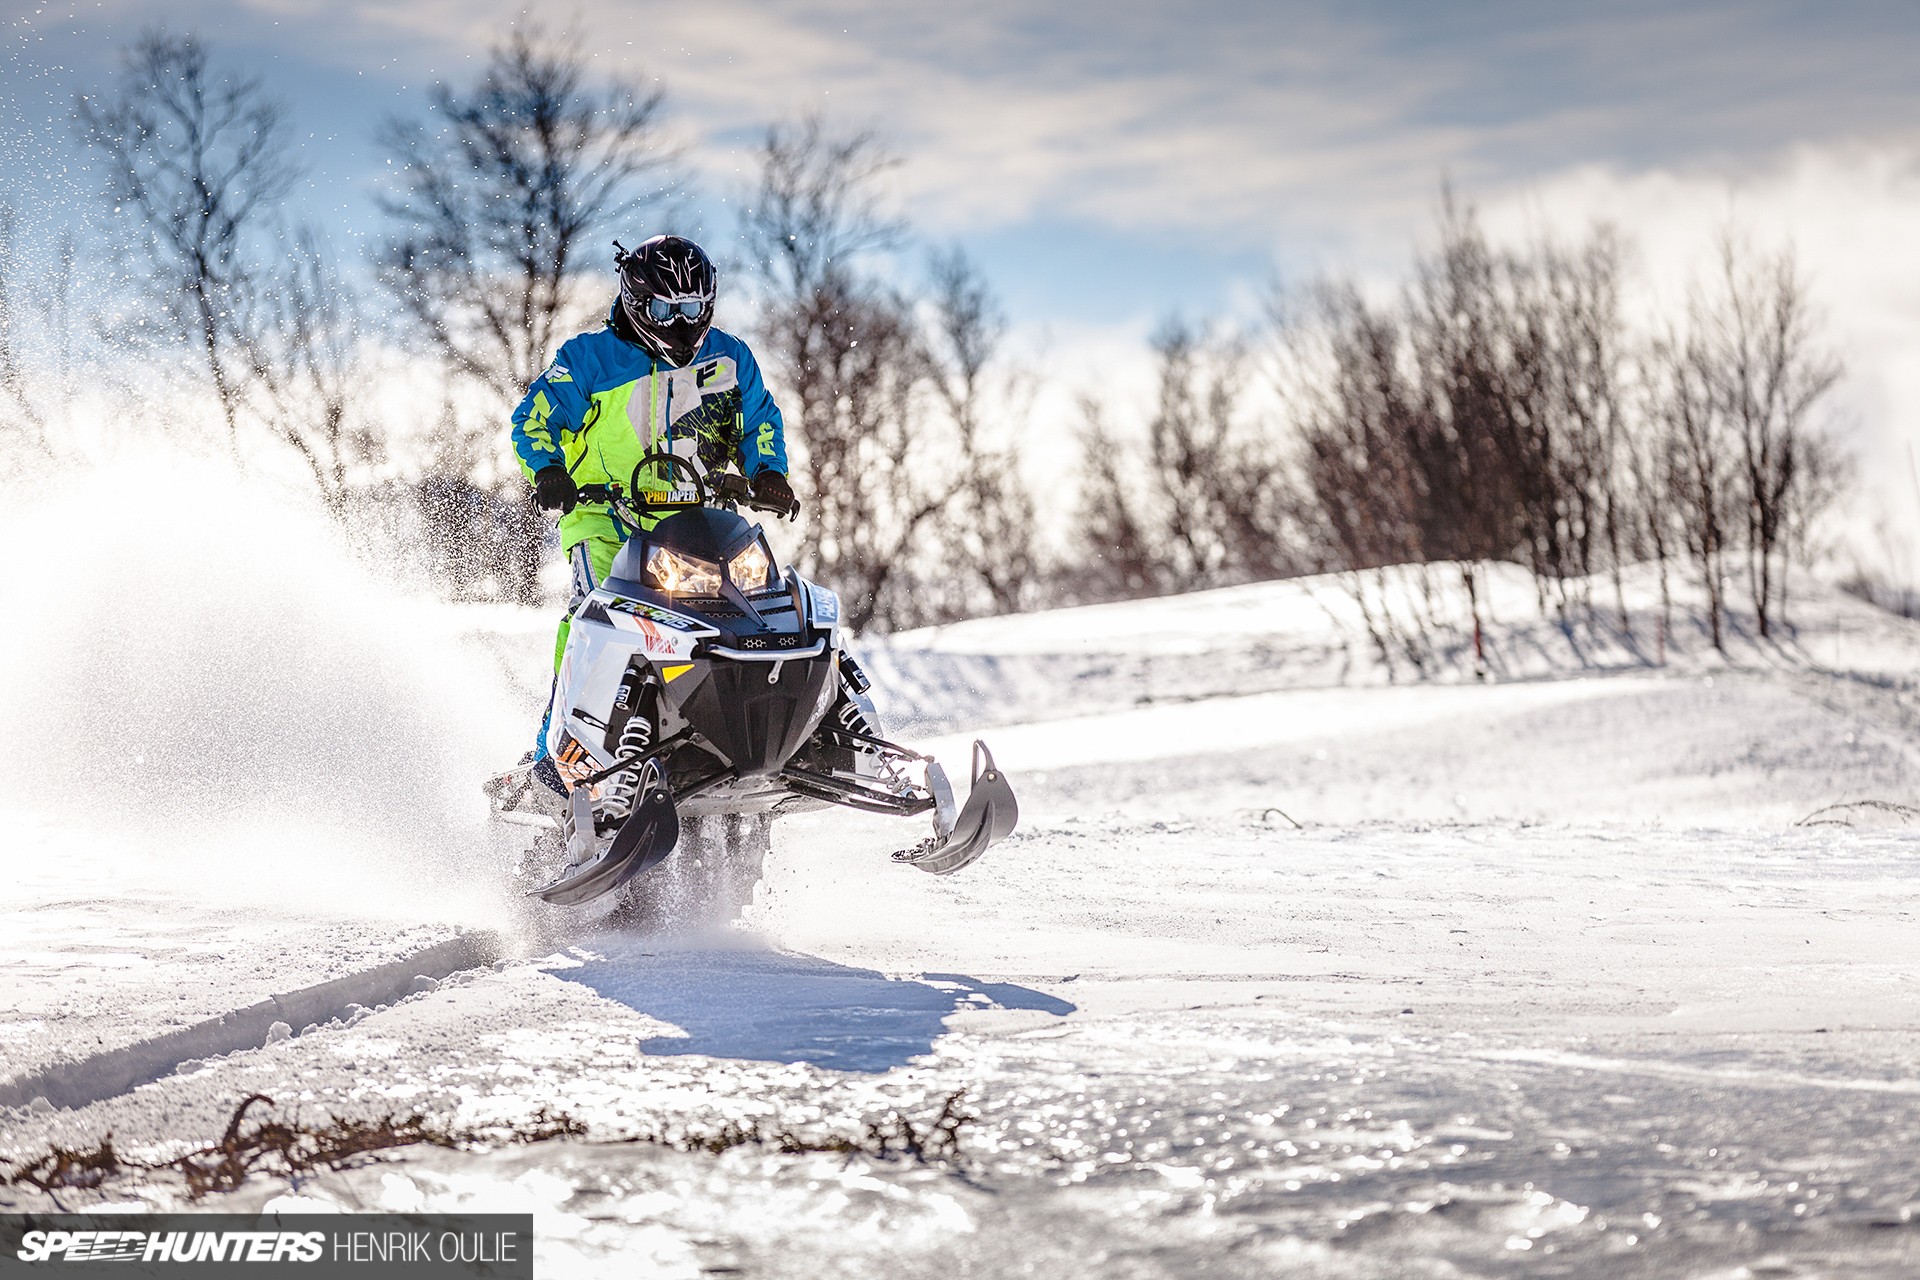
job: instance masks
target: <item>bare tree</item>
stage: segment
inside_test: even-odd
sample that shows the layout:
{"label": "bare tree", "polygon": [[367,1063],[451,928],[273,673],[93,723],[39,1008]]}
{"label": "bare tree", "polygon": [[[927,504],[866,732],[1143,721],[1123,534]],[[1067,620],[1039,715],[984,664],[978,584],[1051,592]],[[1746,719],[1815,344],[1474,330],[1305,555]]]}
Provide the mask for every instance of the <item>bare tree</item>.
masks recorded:
{"label": "bare tree", "polygon": [[1632,561],[1651,556],[1660,576],[1659,660],[1664,662],[1673,611],[1669,566],[1684,561],[1702,586],[1712,643],[1725,650],[1729,567],[1744,553],[1762,636],[1785,618],[1786,575],[1845,476],[1840,459],[1817,426],[1818,407],[1840,368],[1821,348],[1790,253],[1754,261],[1726,237],[1714,287],[1694,293],[1685,321],[1654,342],[1639,339],[1621,316],[1621,242],[1604,226],[1570,248],[1548,240],[1520,250],[1497,249],[1448,195],[1436,250],[1417,261],[1414,282],[1395,306],[1369,307],[1352,287],[1323,286],[1303,326],[1276,309],[1277,345],[1309,520],[1321,567],[1345,571],[1371,636],[1389,664],[1397,647],[1421,662],[1411,645],[1397,644],[1394,611],[1366,576],[1384,565],[1418,566],[1404,578],[1428,596],[1426,565],[1457,560],[1480,656],[1481,612],[1478,564],[1508,560],[1531,570],[1542,612],[1554,607],[1570,630],[1576,603],[1593,623],[1592,583],[1610,572],[1622,634],[1631,638],[1623,570]]}
{"label": "bare tree", "polygon": [[[378,201],[393,230],[376,255],[380,281],[398,303],[404,325],[456,378],[478,388],[499,416],[463,427],[456,416],[441,424],[455,436],[438,451],[441,466],[457,468],[460,489],[505,447],[504,413],[551,359],[560,342],[588,323],[604,292],[583,303],[575,288],[586,247],[636,215],[669,207],[677,157],[662,134],[664,92],[621,80],[591,86],[582,55],[522,29],[495,50],[472,88],[433,87],[428,120],[389,120],[378,137],[400,166],[396,185]],[[535,545],[513,547],[491,570],[523,601],[537,597],[538,539],[543,528],[518,485],[509,486],[524,507],[511,524]],[[473,529],[460,541],[476,548],[498,548],[497,529]],[[491,503],[442,504],[493,519]]]}
{"label": "bare tree", "polygon": [[1660,431],[1672,441],[1661,459],[1675,471],[1667,487],[1676,497],[1680,531],[1707,600],[1709,627],[1713,647],[1724,652],[1726,559],[1732,544],[1731,531],[1737,512],[1734,442],[1729,436],[1715,385],[1715,360],[1698,330],[1684,337],[1669,337],[1656,347],[1654,404]]}
{"label": "bare tree", "polygon": [[1620,311],[1620,245],[1615,231],[1601,226],[1580,249],[1568,252],[1549,246],[1542,253],[1555,333],[1553,348],[1556,389],[1566,425],[1563,448],[1556,468],[1581,575],[1592,574],[1602,559],[1610,573],[1622,633],[1632,633],[1622,575],[1632,534],[1620,478],[1626,439],[1627,339]]}
{"label": "bare tree", "polygon": [[[1456,453],[1412,379],[1411,342],[1405,317],[1369,307],[1354,288],[1327,285],[1315,292],[1316,326],[1286,326],[1281,340],[1299,347],[1317,339],[1324,348],[1314,357],[1291,361],[1301,372],[1287,389],[1300,440],[1302,483],[1315,517],[1310,527],[1319,569],[1345,571],[1343,579],[1372,642],[1390,672],[1402,650],[1421,661],[1394,625],[1391,603],[1377,572],[1385,567],[1448,557],[1468,515],[1456,477]],[[1479,615],[1472,561],[1462,559],[1463,581]]]}
{"label": "bare tree", "polygon": [[1470,210],[1459,208],[1445,192],[1438,249],[1416,266],[1416,283],[1408,298],[1406,325],[1420,413],[1410,418],[1422,493],[1423,541],[1428,557],[1463,561],[1513,560],[1530,568],[1543,612],[1548,606],[1548,585],[1564,576],[1564,544],[1554,500],[1553,459],[1558,429],[1540,292],[1529,268],[1490,246]]}
{"label": "bare tree", "polygon": [[837,273],[796,310],[776,315],[771,322],[805,331],[809,362],[802,370],[788,372],[803,388],[794,405],[803,491],[809,495],[807,549],[821,573],[843,593],[850,626],[918,620],[906,602],[890,598],[895,587],[911,587],[919,538],[964,488],[965,477],[915,430],[919,344],[910,303],[888,289]]}
{"label": "bare tree", "polygon": [[1317,312],[1327,348],[1314,373],[1319,383],[1298,399],[1306,479],[1333,564],[1354,570],[1376,564],[1456,562],[1473,622],[1476,660],[1483,665],[1481,563],[1519,562],[1533,574],[1540,608],[1557,610],[1564,628],[1574,625],[1576,604],[1592,621],[1592,579],[1610,569],[1622,627],[1628,618],[1621,569],[1639,544],[1638,514],[1622,483],[1629,476],[1630,348],[1619,305],[1619,247],[1606,227],[1570,249],[1548,241],[1519,251],[1497,249],[1449,194],[1443,201],[1438,245],[1416,264],[1415,279],[1396,309],[1369,309],[1350,288],[1322,289]]}
{"label": "bare tree", "polygon": [[508,401],[517,399],[582,317],[568,291],[587,241],[641,211],[662,206],[668,199],[675,155],[661,137],[664,91],[622,81],[590,88],[585,59],[522,29],[496,49],[469,92],[437,84],[430,93],[430,121],[390,119],[379,141],[401,164],[397,187],[379,201],[395,230],[377,256],[382,278],[416,334],[451,367]]}
{"label": "bare tree", "polygon": [[261,416],[268,431],[301,459],[330,515],[345,520],[357,475],[384,459],[384,441],[367,422],[360,392],[367,374],[356,300],[313,231],[304,228],[294,236],[278,286],[268,294],[263,339],[250,348],[252,376],[260,390]]}
{"label": "bare tree", "polygon": [[1794,486],[1785,505],[1779,541],[1781,555],[1778,594],[1778,616],[1783,624],[1789,623],[1789,571],[1796,557],[1810,567],[1829,546],[1823,546],[1820,534],[1824,517],[1845,496],[1854,476],[1853,464],[1829,435],[1810,434],[1801,442]]}
{"label": "bare tree", "polygon": [[132,223],[143,243],[133,276],[143,286],[155,323],[143,333],[191,349],[210,384],[236,459],[240,454],[240,422],[246,405],[249,350],[258,342],[262,294],[268,286],[270,242],[282,202],[299,176],[282,104],[268,96],[258,77],[216,73],[201,41],[156,30],[144,34],[126,53],[116,93],[78,99],[75,112],[84,139],[102,157],[108,197],[121,219]]}
{"label": "bare tree", "polygon": [[[1014,612],[1027,604],[1041,574],[1034,498],[1022,474],[1016,442],[1026,423],[1020,378],[997,368],[1007,324],[982,273],[957,247],[933,256],[930,318],[923,341],[924,378],[940,408],[959,455],[962,490],[939,517],[938,545],[950,568],[934,580],[960,583],[944,614],[961,617],[974,611],[974,586],[985,592],[984,604],[995,613]],[[996,410],[1016,420],[991,424],[985,417]]]}
{"label": "bare tree", "polygon": [[[152,31],[128,50],[116,93],[79,99],[75,112],[85,140],[103,156],[108,195],[120,220],[132,223],[142,247],[134,274],[146,297],[134,329],[150,340],[188,353],[210,386],[236,460],[244,460],[247,432],[289,448],[301,460],[328,512],[344,520],[353,469],[380,456],[382,440],[365,425],[351,421],[359,317],[310,229],[288,230],[281,205],[299,176],[283,109],[254,77],[220,73],[197,38]],[[70,287],[71,253],[67,250],[56,291]]]}
{"label": "bare tree", "polygon": [[1656,663],[1664,664],[1672,629],[1673,609],[1670,568],[1685,540],[1682,532],[1688,499],[1681,435],[1674,415],[1667,412],[1669,378],[1664,373],[1672,358],[1672,340],[1646,344],[1638,358],[1639,371],[1627,386],[1633,403],[1632,428],[1623,435],[1621,450],[1632,492],[1621,503],[1628,516],[1629,546],[1652,556],[1657,572],[1660,608],[1656,638]]}
{"label": "bare tree", "polygon": [[1755,261],[1729,231],[1721,237],[1717,296],[1696,311],[1703,374],[1739,448],[1744,486],[1745,543],[1750,587],[1761,637],[1770,636],[1776,612],[1785,621],[1777,596],[1783,595],[1790,531],[1815,513],[1797,509],[1820,492],[1807,473],[1810,449],[1816,447],[1811,414],[1842,374],[1839,360],[1818,348],[1808,299],[1791,250]]}
{"label": "bare tree", "polygon": [[1822,509],[1833,499],[1842,474],[1837,457],[1814,428],[1813,411],[1841,374],[1838,362],[1817,346],[1809,304],[1790,251],[1754,262],[1728,233],[1721,239],[1718,276],[1711,291],[1697,292],[1690,303],[1688,331],[1657,344],[1652,365],[1652,398],[1646,430],[1654,442],[1654,466],[1643,469],[1642,484],[1653,478],[1653,504],[1671,503],[1707,597],[1710,631],[1716,648],[1723,648],[1729,558],[1744,551],[1759,634],[1766,638],[1785,617],[1785,588],[1793,544],[1805,540]]}
{"label": "bare tree", "polygon": [[1142,445],[1129,449],[1105,425],[1103,406],[1088,410],[1086,440],[1103,455],[1091,460],[1082,487],[1083,535],[1097,563],[1111,568],[1102,583],[1106,592],[1127,597],[1177,585],[1186,591],[1300,571],[1303,562],[1293,538],[1297,503],[1285,480],[1276,423],[1260,421],[1245,405],[1252,364],[1248,340],[1236,332],[1210,332],[1169,316],[1150,340],[1156,359],[1156,388]]}
{"label": "bare tree", "polygon": [[[905,239],[905,224],[885,212],[877,187],[883,176],[898,166],[898,159],[871,130],[836,136],[819,114],[769,128],[760,148],[758,184],[741,216],[744,235],[763,283],[773,300],[790,305],[826,286],[833,273],[851,270],[863,255],[896,247]],[[788,352],[790,364],[805,352]]]}
{"label": "bare tree", "polygon": [[[920,620],[912,595],[921,545],[968,486],[965,441],[926,428],[928,356],[912,301],[863,268],[863,255],[898,244],[904,229],[881,212],[876,181],[894,162],[872,133],[836,136],[816,117],[770,129],[761,146],[758,184],[742,216],[742,228],[764,294],[761,346],[781,391],[799,490],[807,504],[806,550],[819,572],[842,591],[853,627]],[[987,327],[967,320],[968,342],[985,343]],[[974,306],[963,292],[947,301],[957,307]],[[958,357],[964,365],[980,353],[972,349]]]}
{"label": "bare tree", "polygon": [[1223,514],[1230,501],[1226,493],[1232,461],[1228,456],[1237,393],[1238,351],[1230,348],[1222,357],[1228,368],[1207,371],[1201,335],[1177,318],[1165,321],[1151,342],[1159,361],[1158,398],[1148,425],[1148,464],[1156,489],[1165,497],[1163,516],[1166,547],[1177,579],[1196,586],[1216,585],[1224,576],[1231,551],[1225,539]]}
{"label": "bare tree", "polygon": [[1092,396],[1081,399],[1081,441],[1085,462],[1079,501],[1080,537],[1099,596],[1129,599],[1157,595],[1173,589],[1167,570],[1164,550],[1145,510],[1142,490],[1127,473],[1131,455],[1105,421],[1105,407]]}
{"label": "bare tree", "polygon": [[[1306,325],[1289,325],[1284,305],[1275,314],[1282,368],[1293,371],[1285,392],[1298,436],[1301,476],[1321,561],[1365,590],[1365,572],[1385,565],[1455,563],[1473,625],[1476,670],[1484,670],[1482,564],[1507,560],[1530,569],[1541,609],[1557,608],[1563,626],[1572,626],[1576,602],[1592,620],[1591,578],[1610,567],[1621,619],[1627,618],[1621,566],[1640,544],[1637,507],[1621,485],[1631,476],[1629,343],[1619,309],[1618,242],[1604,227],[1570,250],[1548,241],[1520,251],[1498,250],[1450,194],[1443,201],[1438,246],[1417,262],[1413,283],[1392,306],[1370,307],[1351,286],[1328,285],[1314,291]],[[1396,626],[1390,608],[1362,600],[1376,643],[1388,647]],[[1428,615],[1434,613],[1432,578],[1422,569],[1409,576]],[[1414,636],[1428,624],[1416,616]]]}

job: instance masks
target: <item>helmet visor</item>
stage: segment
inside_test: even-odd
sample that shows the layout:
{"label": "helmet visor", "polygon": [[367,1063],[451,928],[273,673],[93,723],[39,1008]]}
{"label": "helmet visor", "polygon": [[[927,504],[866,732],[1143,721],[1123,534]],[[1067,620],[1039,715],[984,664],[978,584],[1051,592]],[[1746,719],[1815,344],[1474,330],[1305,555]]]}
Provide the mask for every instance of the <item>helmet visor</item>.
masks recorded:
{"label": "helmet visor", "polygon": [[692,297],[670,299],[656,296],[647,298],[645,305],[647,315],[656,323],[668,323],[676,319],[697,321],[710,305],[711,299]]}

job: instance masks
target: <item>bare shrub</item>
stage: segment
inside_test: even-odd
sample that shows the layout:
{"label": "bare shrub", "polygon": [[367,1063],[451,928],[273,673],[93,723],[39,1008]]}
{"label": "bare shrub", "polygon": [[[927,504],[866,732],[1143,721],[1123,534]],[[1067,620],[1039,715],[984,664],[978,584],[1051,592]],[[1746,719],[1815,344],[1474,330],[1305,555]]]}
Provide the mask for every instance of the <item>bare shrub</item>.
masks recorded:
{"label": "bare shrub", "polygon": [[1790,253],[1755,260],[1725,237],[1714,286],[1695,295],[1685,321],[1655,340],[1640,339],[1621,318],[1621,242],[1604,226],[1574,247],[1545,242],[1524,250],[1498,250],[1451,197],[1444,201],[1437,248],[1417,262],[1413,283],[1394,305],[1369,306],[1351,286],[1324,285],[1311,295],[1308,323],[1277,324],[1286,408],[1319,564],[1345,573],[1378,650],[1413,657],[1416,645],[1395,643],[1396,619],[1365,575],[1385,565],[1456,563],[1473,621],[1476,660],[1485,670],[1477,563],[1507,560],[1531,571],[1541,611],[1556,611],[1563,627],[1597,623],[1591,591],[1596,576],[1610,575],[1622,636],[1630,640],[1623,568],[1644,557],[1658,562],[1661,598],[1658,660],[1664,661],[1672,610],[1668,564],[1683,557],[1706,593],[1710,636],[1724,650],[1728,576],[1743,555],[1762,637],[1783,621],[1788,562],[1809,547],[1818,518],[1845,481],[1838,453],[1817,427],[1817,406],[1839,376],[1839,364],[1822,352]]}
{"label": "bare shrub", "polygon": [[1081,493],[1082,540],[1102,595],[1129,597],[1176,589],[1191,590],[1297,571],[1304,564],[1291,531],[1295,505],[1269,425],[1250,420],[1245,400],[1252,360],[1247,342],[1240,334],[1205,331],[1171,317],[1154,334],[1151,344],[1156,362],[1156,390],[1142,447],[1131,449],[1107,426],[1107,406],[1092,400],[1083,405],[1088,462]]}
{"label": "bare shrub", "polygon": [[[116,1150],[110,1133],[90,1150],[54,1146],[39,1156],[12,1162],[0,1182],[34,1187],[54,1195],[64,1191],[99,1191],[120,1176],[167,1171],[181,1176],[192,1200],[239,1189],[256,1175],[290,1180],[321,1170],[355,1168],[384,1153],[419,1146],[458,1149],[504,1143],[527,1144],[588,1137],[588,1126],[570,1114],[539,1107],[522,1121],[480,1129],[455,1129],[418,1112],[365,1118],[329,1116],[317,1123],[271,1113],[273,1098],[255,1093],[239,1101],[219,1139],[170,1159],[153,1163],[129,1158]],[[978,1118],[965,1104],[964,1090],[946,1095],[933,1115],[915,1116],[896,1109],[846,1125],[793,1126],[759,1117],[669,1123],[616,1141],[717,1154],[746,1146],[791,1155],[822,1153],[948,1166],[964,1161],[962,1132]]]}

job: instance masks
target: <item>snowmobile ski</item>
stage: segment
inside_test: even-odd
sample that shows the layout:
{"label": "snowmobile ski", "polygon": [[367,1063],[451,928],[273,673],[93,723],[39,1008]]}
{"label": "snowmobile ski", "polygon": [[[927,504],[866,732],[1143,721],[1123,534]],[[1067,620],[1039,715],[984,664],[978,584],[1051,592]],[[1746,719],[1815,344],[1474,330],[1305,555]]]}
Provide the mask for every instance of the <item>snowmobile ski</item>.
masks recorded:
{"label": "snowmobile ski", "polygon": [[938,875],[952,874],[975,861],[992,845],[1014,830],[1018,817],[1018,803],[1004,773],[998,770],[985,743],[977,740],[974,745],[972,790],[951,829],[932,837],[914,848],[893,853],[892,860]]}
{"label": "snowmobile ski", "polygon": [[[663,861],[677,845],[680,827],[677,809],[668,791],[660,785],[649,787],[627,817],[601,856],[569,871],[551,884],[534,891],[532,895],[559,906],[579,906],[609,893]],[[584,786],[574,794],[585,794]]]}

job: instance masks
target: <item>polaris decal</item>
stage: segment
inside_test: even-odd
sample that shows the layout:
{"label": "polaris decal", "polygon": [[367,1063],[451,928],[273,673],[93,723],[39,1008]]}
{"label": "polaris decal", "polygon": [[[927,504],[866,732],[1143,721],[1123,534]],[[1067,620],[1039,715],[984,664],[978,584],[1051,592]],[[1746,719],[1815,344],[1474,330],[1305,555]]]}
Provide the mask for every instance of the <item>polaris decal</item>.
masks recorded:
{"label": "polaris decal", "polygon": [[682,632],[709,631],[713,630],[697,621],[647,603],[618,597],[610,597],[604,603],[608,610],[638,618],[644,618],[654,623]]}
{"label": "polaris decal", "polygon": [[632,620],[638,627],[643,643],[642,648],[650,655],[668,657],[683,657],[691,653],[695,641],[683,633],[663,631],[660,627],[649,619],[636,617]]}
{"label": "polaris decal", "polygon": [[616,610],[609,614],[615,628],[637,635],[641,649],[650,656],[670,658],[690,656],[696,643],[695,638],[679,630],[666,629],[648,617],[643,617],[627,610]]}

